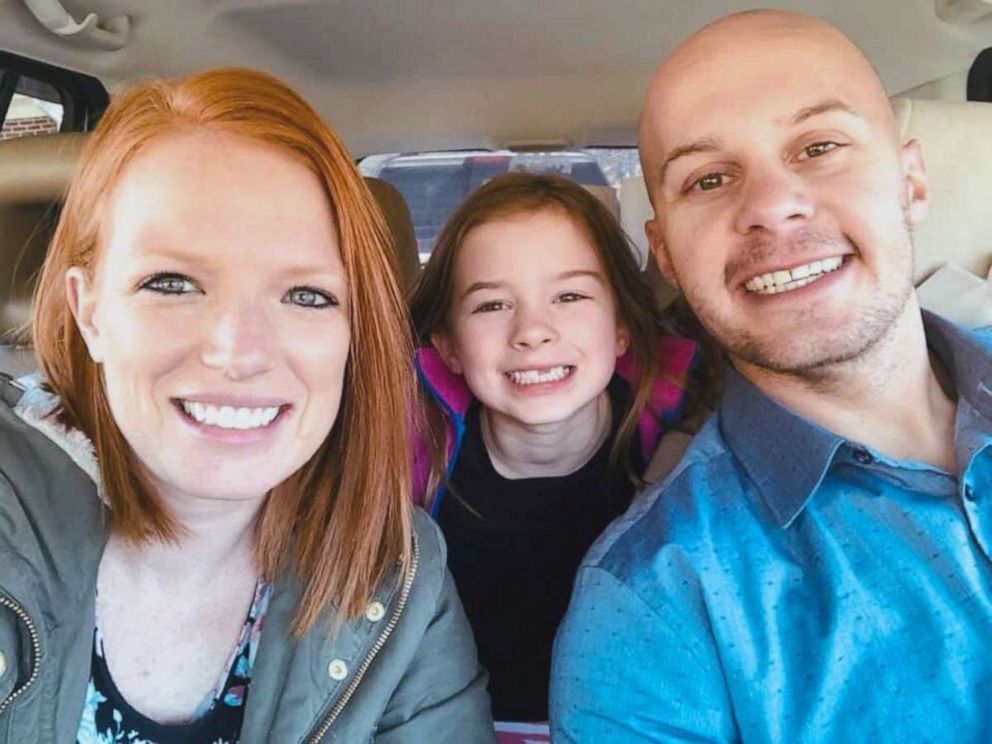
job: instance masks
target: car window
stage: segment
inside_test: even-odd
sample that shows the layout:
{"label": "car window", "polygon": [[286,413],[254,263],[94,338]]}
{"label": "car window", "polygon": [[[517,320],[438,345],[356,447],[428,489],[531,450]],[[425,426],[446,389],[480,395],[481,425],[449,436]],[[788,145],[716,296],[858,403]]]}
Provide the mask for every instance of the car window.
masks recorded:
{"label": "car window", "polygon": [[60,94],[56,88],[45,82],[23,75],[18,78],[11,101],[4,118],[0,138],[3,140],[29,136],[36,136],[56,133],[61,130],[64,114],[64,105]]}
{"label": "car window", "polygon": [[967,79],[967,99],[975,101],[992,102],[992,46],[979,53],[969,71]]}
{"label": "car window", "polygon": [[406,154],[396,153],[367,156],[359,163],[362,175],[380,178],[392,184],[403,194],[411,213],[421,262],[426,262],[439,233],[450,214],[467,195],[500,172],[515,171],[542,173],[555,173],[589,186],[611,186],[618,189],[623,178],[641,174],[637,148],[603,148],[579,150],[535,152],[493,151],[484,150]]}

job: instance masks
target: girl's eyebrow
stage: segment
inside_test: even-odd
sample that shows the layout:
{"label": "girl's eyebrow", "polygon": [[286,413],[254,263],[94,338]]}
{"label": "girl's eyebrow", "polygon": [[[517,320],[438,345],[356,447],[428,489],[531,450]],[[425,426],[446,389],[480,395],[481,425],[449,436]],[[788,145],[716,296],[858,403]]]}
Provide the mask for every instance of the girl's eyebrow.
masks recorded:
{"label": "girl's eyebrow", "polygon": [[[573,278],[586,276],[594,279],[604,286],[608,285],[607,281],[602,272],[598,271],[582,269],[577,269],[559,273],[555,277],[555,281],[563,281]],[[459,299],[462,300],[476,291],[498,289],[505,287],[505,282],[495,281],[477,281],[472,284],[460,295]]]}
{"label": "girl's eyebrow", "polygon": [[[564,271],[555,276],[555,281],[563,281],[567,279],[572,279],[583,276],[588,276],[606,287],[606,279],[601,271],[592,271],[588,269],[574,269],[571,271]],[[479,292],[484,289],[500,289],[507,285],[505,282],[473,282],[461,295],[458,299],[463,300],[474,292]]]}
{"label": "girl's eyebrow", "polygon": [[557,275],[557,281],[565,280],[578,277],[587,276],[592,278],[605,286],[607,285],[607,282],[601,271],[578,269],[563,272]]}
{"label": "girl's eyebrow", "polygon": [[475,292],[487,289],[498,289],[505,285],[501,282],[479,281],[472,284],[461,294],[460,299],[464,299],[469,295]]}

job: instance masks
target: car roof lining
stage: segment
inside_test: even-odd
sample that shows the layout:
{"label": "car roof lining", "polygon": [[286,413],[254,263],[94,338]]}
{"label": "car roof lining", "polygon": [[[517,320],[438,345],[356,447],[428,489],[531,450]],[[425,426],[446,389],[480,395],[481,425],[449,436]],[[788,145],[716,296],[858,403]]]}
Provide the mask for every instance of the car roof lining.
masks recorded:
{"label": "car roof lining", "polygon": [[[263,68],[291,82],[335,125],[356,157],[379,152],[500,146],[507,141],[566,141],[575,146],[634,144],[637,112],[644,84],[658,60],[691,31],[729,11],[753,7],[753,3],[712,0],[625,0],[617,4],[590,0],[501,0],[497,2],[437,0],[180,0],[164,4],[135,0],[65,0],[66,8],[78,15],[92,11],[105,18],[127,13],[133,22],[128,47],[111,53],[63,42],[43,28],[20,2],[6,3],[0,11],[0,48],[97,76],[113,92],[130,79],[152,76],[170,76],[218,65],[245,65]],[[903,0],[806,0],[776,5],[814,13],[841,26],[871,57],[891,93],[901,92],[944,76],[965,72],[979,51],[992,45],[992,17],[968,26],[939,22],[931,2],[907,3]]]}

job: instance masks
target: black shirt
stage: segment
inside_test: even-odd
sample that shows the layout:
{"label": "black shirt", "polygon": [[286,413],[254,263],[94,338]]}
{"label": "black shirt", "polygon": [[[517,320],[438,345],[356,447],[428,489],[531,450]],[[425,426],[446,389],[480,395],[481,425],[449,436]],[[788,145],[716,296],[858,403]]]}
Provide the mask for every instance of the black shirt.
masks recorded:
{"label": "black shirt", "polygon": [[[481,661],[488,670],[494,719],[506,721],[546,721],[548,717],[548,692],[552,641],[570,598],[574,576],[582,557],[602,530],[628,506],[634,487],[621,467],[609,472],[609,455],[620,422],[631,404],[628,384],[615,374],[608,387],[614,418],[609,436],[592,458],[577,471],[566,476],[506,479],[494,469],[481,435],[479,403],[473,403],[466,417],[466,429],[448,490],[440,506],[438,521],[448,544],[448,562],[475,636]],[[630,452],[640,453],[636,440]]]}

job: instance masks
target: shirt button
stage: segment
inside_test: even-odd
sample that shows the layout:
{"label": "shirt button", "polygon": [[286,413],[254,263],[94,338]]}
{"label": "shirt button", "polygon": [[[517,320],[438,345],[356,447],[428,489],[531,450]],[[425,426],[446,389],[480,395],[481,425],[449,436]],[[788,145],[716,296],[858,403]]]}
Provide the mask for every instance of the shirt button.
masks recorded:
{"label": "shirt button", "polygon": [[0,651],[0,677],[4,676],[7,670],[7,666],[6,657],[4,653]]}
{"label": "shirt button", "polygon": [[866,450],[862,448],[854,449],[853,457],[858,464],[867,465],[874,462],[874,457]]}
{"label": "shirt button", "polygon": [[971,501],[975,500],[974,488],[970,485],[965,485],[964,491],[964,495],[967,500]]}
{"label": "shirt button", "polygon": [[340,681],[346,678],[348,674],[348,668],[346,663],[340,659],[333,659],[328,666],[328,674],[330,678],[336,681]]}
{"label": "shirt button", "polygon": [[385,609],[382,603],[374,601],[367,606],[365,615],[368,620],[372,622],[377,622],[383,618],[385,614]]}

